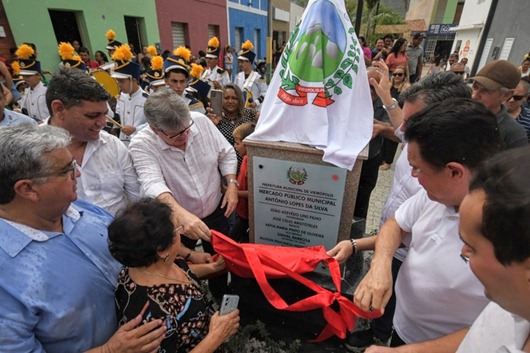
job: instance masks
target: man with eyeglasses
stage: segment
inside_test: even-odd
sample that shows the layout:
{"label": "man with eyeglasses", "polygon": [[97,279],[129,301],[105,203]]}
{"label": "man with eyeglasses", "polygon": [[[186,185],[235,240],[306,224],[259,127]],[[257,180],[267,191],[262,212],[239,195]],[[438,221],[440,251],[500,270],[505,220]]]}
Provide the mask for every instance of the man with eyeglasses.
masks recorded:
{"label": "man with eyeglasses", "polygon": [[406,123],[405,136],[412,176],[416,177],[423,189],[402,204],[391,218],[384,223],[375,241],[375,250],[371,268],[354,292],[354,302],[364,309],[384,309],[392,292],[392,280],[391,267],[393,254],[397,250],[407,234],[411,234],[409,251],[399,271],[395,287],[397,301],[391,347],[408,346],[395,349],[376,347],[367,348],[366,352],[454,352],[472,323],[489,301],[484,295],[482,286],[458,255],[463,244],[458,233],[459,207],[468,190],[468,184],[479,163],[500,150],[501,142],[493,114],[481,105],[469,99],[453,98],[429,106],[411,117]]}
{"label": "man with eyeglasses", "polygon": [[513,94],[511,98],[507,101],[506,105],[507,109],[507,113],[517,122],[523,127],[527,135],[528,140],[530,143],[530,109],[528,106],[528,99],[530,92],[530,83],[525,79],[521,79],[519,83],[515,89]]}
{"label": "man with eyeglasses", "polygon": [[470,78],[472,85],[472,99],[482,103],[492,112],[496,115],[496,119],[502,140],[507,148],[514,148],[528,145],[527,136],[524,129],[508,114],[505,104],[511,97],[520,80],[520,72],[514,65],[507,61],[503,60],[496,60],[487,64],[479,71],[475,77]]}
{"label": "man with eyeglasses", "polygon": [[[233,148],[210,120],[203,114],[189,111],[186,102],[169,88],[163,87],[148,97],[145,106],[145,113],[149,126],[141,131],[131,140],[130,149],[134,164],[145,196],[156,198],[170,205],[173,211],[173,221],[176,227],[183,227],[183,244],[190,249],[194,249],[198,239],[202,239],[203,249],[213,254],[213,248],[209,242],[211,238],[210,228],[227,234],[229,230],[228,218],[235,209],[238,200],[236,175],[237,159]],[[221,188],[222,178],[228,187],[223,195]]]}
{"label": "man with eyeglasses", "polygon": [[1,351],[5,353],[32,352],[54,352],[58,353],[81,352],[151,352],[156,350],[164,337],[165,327],[161,319],[139,326],[142,318],[138,316],[117,331],[117,322],[114,295],[116,279],[121,266],[109,253],[107,242],[107,227],[113,217],[97,206],[77,198],[76,186],[79,175],[74,157],[69,150],[70,136],[66,130],[46,125],[40,126],[21,124],[0,129],[0,261],[0,335]]}
{"label": "man with eyeglasses", "polygon": [[45,123],[66,129],[73,137],[68,148],[79,164],[81,174],[78,178],[77,191],[80,198],[96,204],[113,215],[126,207],[128,203],[136,201],[140,196],[140,184],[127,147],[116,137],[103,130],[106,125],[106,115],[108,111],[108,104],[109,94],[99,83],[80,70],[61,68],[55,73],[50,82],[46,97],[46,101],[52,116]]}

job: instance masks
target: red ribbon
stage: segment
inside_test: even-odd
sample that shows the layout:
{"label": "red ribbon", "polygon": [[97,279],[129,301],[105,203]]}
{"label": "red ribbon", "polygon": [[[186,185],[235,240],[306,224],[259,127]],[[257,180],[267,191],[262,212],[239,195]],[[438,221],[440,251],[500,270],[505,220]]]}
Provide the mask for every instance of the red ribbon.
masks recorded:
{"label": "red ribbon", "polygon": [[[288,311],[307,311],[321,308],[327,325],[313,342],[320,342],[334,335],[344,339],[347,331],[352,331],[357,317],[372,319],[382,316],[380,312],[368,312],[361,309],[350,300],[340,294],[341,285],[340,268],[336,260],[327,255],[323,246],[304,248],[283,247],[249,243],[250,244],[239,244],[220,233],[212,230],[212,242],[215,250],[225,258],[227,269],[242,277],[254,277],[268,301],[277,309]],[[282,274],[286,278],[292,278],[312,290],[315,294],[290,305],[287,304],[268,282],[267,277],[278,277]],[[313,271],[320,262],[324,262],[328,266],[336,291],[331,292],[299,274]],[[331,306],[336,301],[339,305],[339,311],[332,310]]]}
{"label": "red ribbon", "polygon": [[295,106],[303,106],[307,104],[308,100],[307,93],[317,93],[317,95],[313,101],[312,104],[322,107],[326,107],[332,104],[334,100],[327,96],[326,96],[324,88],[320,87],[311,87],[296,85],[295,88],[297,95],[289,94],[285,89],[281,88],[278,93],[278,97],[287,104]]}

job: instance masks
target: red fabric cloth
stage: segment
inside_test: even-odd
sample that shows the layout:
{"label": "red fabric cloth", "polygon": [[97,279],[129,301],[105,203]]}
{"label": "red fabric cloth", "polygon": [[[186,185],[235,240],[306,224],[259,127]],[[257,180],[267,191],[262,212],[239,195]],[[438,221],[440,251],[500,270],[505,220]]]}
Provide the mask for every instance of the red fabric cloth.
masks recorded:
{"label": "red fabric cloth", "polygon": [[[306,311],[321,308],[324,317],[328,324],[320,334],[315,341],[320,342],[334,335],[345,339],[347,331],[352,331],[357,317],[372,319],[381,316],[381,312],[366,312],[357,307],[351,300],[341,295],[341,281],[340,268],[336,260],[328,256],[323,246],[299,248],[265,245],[250,243],[240,244],[220,233],[212,230],[212,243],[215,250],[225,258],[227,269],[240,277],[255,278],[263,293],[271,305],[280,310],[293,311]],[[281,277],[294,279],[314,291],[314,295],[289,305],[281,297],[268,282],[268,278],[281,278]],[[331,292],[299,274],[312,272],[321,261],[328,266],[336,291]],[[331,305],[337,301],[340,311],[332,310]]]}
{"label": "red fabric cloth", "polygon": [[[239,186],[238,190],[243,191],[248,191],[247,173],[248,165],[247,158],[247,154],[243,158],[237,180],[238,180]],[[236,208],[236,212],[241,218],[248,219],[248,197],[240,197]]]}

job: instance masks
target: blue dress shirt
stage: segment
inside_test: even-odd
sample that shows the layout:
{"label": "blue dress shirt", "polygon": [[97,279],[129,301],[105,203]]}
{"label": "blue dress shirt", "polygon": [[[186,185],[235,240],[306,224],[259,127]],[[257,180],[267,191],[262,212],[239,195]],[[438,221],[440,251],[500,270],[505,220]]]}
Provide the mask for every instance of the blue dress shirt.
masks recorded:
{"label": "blue dress shirt", "polygon": [[112,258],[107,245],[107,227],[113,217],[102,209],[85,201],[79,200],[72,204],[63,217],[63,233],[41,231],[0,218],[0,351],[5,352],[81,352],[105,343],[117,331],[117,322],[114,295],[116,281],[121,265]]}

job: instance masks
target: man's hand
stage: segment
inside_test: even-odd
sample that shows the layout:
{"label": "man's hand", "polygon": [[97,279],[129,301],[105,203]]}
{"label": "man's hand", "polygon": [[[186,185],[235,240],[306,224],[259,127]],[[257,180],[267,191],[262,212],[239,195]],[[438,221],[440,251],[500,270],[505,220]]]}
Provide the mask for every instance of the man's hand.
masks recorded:
{"label": "man's hand", "polygon": [[354,293],[354,303],[364,310],[379,310],[383,313],[386,305],[392,294],[392,281],[391,266],[380,269],[377,265],[372,262],[372,267],[365,276],[356,289]]}
{"label": "man's hand", "polygon": [[211,254],[204,252],[191,250],[191,253],[188,259],[190,261],[195,264],[203,264],[210,263],[212,262],[212,258]]}
{"label": "man's hand", "polygon": [[350,240],[346,240],[339,242],[337,245],[327,252],[328,255],[335,258],[339,263],[340,264],[344,263],[353,253],[353,250],[352,245]]}
{"label": "man's hand", "polygon": [[140,352],[142,353],[157,352],[161,343],[164,338],[164,334],[166,330],[163,320],[158,319],[139,326],[142,320],[143,314],[150,304],[146,303],[142,311],[137,317],[123,325],[109,340],[106,344],[101,347],[101,352],[106,353],[135,353]]}
{"label": "man's hand", "polygon": [[178,225],[183,226],[182,234],[193,240],[197,239],[201,239],[210,242],[211,240],[211,234],[209,229],[203,221],[196,216],[191,213],[187,211],[182,209],[178,214],[174,215],[173,221],[176,226]]}
{"label": "man's hand", "polygon": [[388,67],[384,61],[380,61],[378,65],[379,69],[377,72],[380,78],[378,83],[376,79],[372,78],[369,80],[371,85],[373,86],[377,94],[381,99],[384,104],[389,105],[390,102],[387,100],[391,100],[390,90],[392,86],[392,84],[389,79],[389,71]]}
{"label": "man's hand", "polygon": [[123,125],[122,132],[128,136],[132,135],[136,130],[137,129],[133,126],[127,125]]}
{"label": "man's hand", "polygon": [[224,208],[226,205],[226,210],[224,214],[225,217],[229,217],[232,214],[236,207],[238,202],[237,190],[237,186],[233,183],[229,183],[224,194],[223,199],[221,204],[221,208]]}

